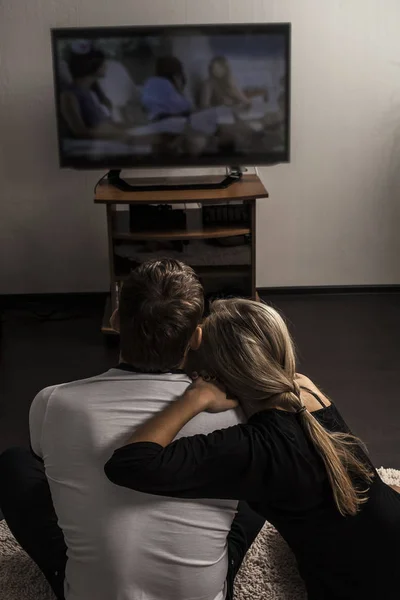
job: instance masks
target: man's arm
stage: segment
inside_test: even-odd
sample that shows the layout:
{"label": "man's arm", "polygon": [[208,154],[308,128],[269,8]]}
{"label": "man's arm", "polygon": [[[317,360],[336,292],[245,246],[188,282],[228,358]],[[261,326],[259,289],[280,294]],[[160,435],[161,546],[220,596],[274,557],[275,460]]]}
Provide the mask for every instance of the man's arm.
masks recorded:
{"label": "man's arm", "polygon": [[54,386],[46,388],[37,394],[32,403],[30,408],[29,417],[30,443],[32,451],[38,458],[43,459],[42,444],[42,432],[49,400],[55,388]]}

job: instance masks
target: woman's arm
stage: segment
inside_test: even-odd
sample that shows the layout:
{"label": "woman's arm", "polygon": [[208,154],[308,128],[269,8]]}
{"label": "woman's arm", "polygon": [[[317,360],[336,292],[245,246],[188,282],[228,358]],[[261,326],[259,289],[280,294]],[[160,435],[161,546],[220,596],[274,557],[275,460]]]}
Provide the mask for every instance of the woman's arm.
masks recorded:
{"label": "woman's arm", "polygon": [[93,131],[86,127],[82,118],[78,101],[73,93],[66,91],[61,94],[60,103],[60,107],[61,113],[71,132],[77,137],[85,139],[89,139],[93,138]]}
{"label": "woman's arm", "polygon": [[248,106],[250,106],[252,102],[251,101],[242,90],[236,82],[236,81],[232,79],[231,82],[231,93],[234,100],[239,103]]}
{"label": "woman's arm", "polygon": [[[262,480],[260,470],[265,458],[265,452],[254,452],[254,443],[257,432],[251,425],[239,425],[205,435],[197,435],[187,438],[181,438],[170,444],[165,446],[188,420],[206,408],[218,412],[222,411],[221,398],[216,400],[212,384],[196,384],[197,388],[191,389],[181,398],[139,428],[130,439],[131,443],[115,451],[105,466],[105,473],[113,483],[139,491],[159,495],[187,498],[218,498],[249,499],[254,498]],[[229,406],[225,397],[223,401],[226,410]],[[198,385],[203,388],[199,392]],[[218,394],[225,396],[219,390]]]}
{"label": "woman's arm", "polygon": [[134,432],[127,442],[127,444],[132,444],[140,442],[151,442],[159,445],[163,447],[167,446],[175,437],[180,430],[194,417],[207,409],[206,401],[199,397],[191,399],[190,392],[187,393],[173,402],[165,409],[147,421]]}
{"label": "woman's arm", "polygon": [[193,418],[200,413],[205,411],[214,412],[222,412],[236,407],[238,403],[236,401],[227,399],[226,394],[216,386],[198,379],[183,395],[162,411],[147,421],[137,429],[129,439],[127,443],[131,444],[139,442],[152,442],[165,447],[174,439],[179,431]]}
{"label": "woman's arm", "polygon": [[60,100],[60,107],[61,113],[73,135],[78,138],[83,139],[116,139],[122,141],[131,141],[133,137],[125,135],[124,126],[119,127],[112,123],[106,120],[102,122],[96,127],[91,128],[87,127],[83,121],[78,101],[73,93],[68,91],[62,93]]}
{"label": "woman's arm", "polygon": [[99,100],[107,109],[111,111],[113,107],[111,100],[106,96],[98,82],[97,80],[93,85],[92,87],[92,91],[96,94]]}

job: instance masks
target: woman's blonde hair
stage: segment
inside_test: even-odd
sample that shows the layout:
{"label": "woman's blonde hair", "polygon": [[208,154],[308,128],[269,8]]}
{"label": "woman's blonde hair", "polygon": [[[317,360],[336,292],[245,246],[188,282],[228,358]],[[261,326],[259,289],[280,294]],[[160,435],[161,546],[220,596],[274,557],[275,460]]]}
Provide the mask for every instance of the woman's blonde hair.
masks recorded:
{"label": "woman's blonde hair", "polygon": [[[200,359],[211,375],[217,378],[241,403],[254,411],[277,407],[297,412],[305,432],[324,462],[337,507],[342,515],[355,515],[361,504],[367,500],[367,488],[373,477],[372,469],[356,455],[362,442],[350,434],[327,431],[303,405],[296,377],[296,363],[294,346],[285,322],[277,311],[265,304],[248,300],[232,299],[214,301],[210,314],[203,324],[203,340]],[[363,490],[356,484],[356,480],[362,483]]]}

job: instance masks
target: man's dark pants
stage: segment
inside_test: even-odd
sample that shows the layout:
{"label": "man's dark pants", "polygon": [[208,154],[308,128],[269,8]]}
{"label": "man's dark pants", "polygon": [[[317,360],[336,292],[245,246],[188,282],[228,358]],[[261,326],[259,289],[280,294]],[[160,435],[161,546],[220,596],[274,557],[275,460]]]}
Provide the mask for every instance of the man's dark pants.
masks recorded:
{"label": "man's dark pants", "polygon": [[[58,525],[57,518],[53,505],[49,486],[45,473],[43,464],[30,450],[22,448],[13,448],[4,452],[0,457],[0,507],[9,528],[20,545],[39,567],[45,576],[59,600],[64,600],[63,586],[67,554],[67,549],[62,531]],[[228,536],[228,549],[229,563],[227,579],[228,587],[227,600],[233,600],[233,589],[234,579],[245,555],[264,523],[263,519],[249,508],[246,503],[240,502],[237,513]]]}

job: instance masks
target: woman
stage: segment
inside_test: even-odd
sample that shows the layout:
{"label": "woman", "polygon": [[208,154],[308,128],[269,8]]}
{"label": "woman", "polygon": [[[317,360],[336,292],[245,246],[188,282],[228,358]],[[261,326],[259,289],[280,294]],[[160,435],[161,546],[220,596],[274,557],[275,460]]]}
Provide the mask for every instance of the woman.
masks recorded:
{"label": "woman", "polygon": [[215,57],[211,62],[209,66],[209,78],[204,84],[201,94],[200,105],[202,109],[224,105],[229,106],[239,105],[250,106],[251,101],[240,89],[233,77],[228,60],[224,57]]}
{"label": "woman", "polygon": [[197,414],[205,410],[217,412],[235,405],[217,386],[203,381],[197,382],[177,401],[136,430],[126,446],[116,451],[105,467],[107,476],[117,484],[144,492],[187,498],[228,498],[244,500],[257,512],[275,525],[295,554],[310,600],[375,599],[383,600],[398,598],[397,568],[400,563],[400,495],[382,482],[358,440],[353,437],[336,407],[304,376],[296,375],[293,344],[283,320],[275,310],[260,303],[236,299],[215,302],[203,328],[203,340],[200,350],[200,363],[237,398],[249,417],[248,423],[203,436],[199,435],[171,442],[182,427]]}

